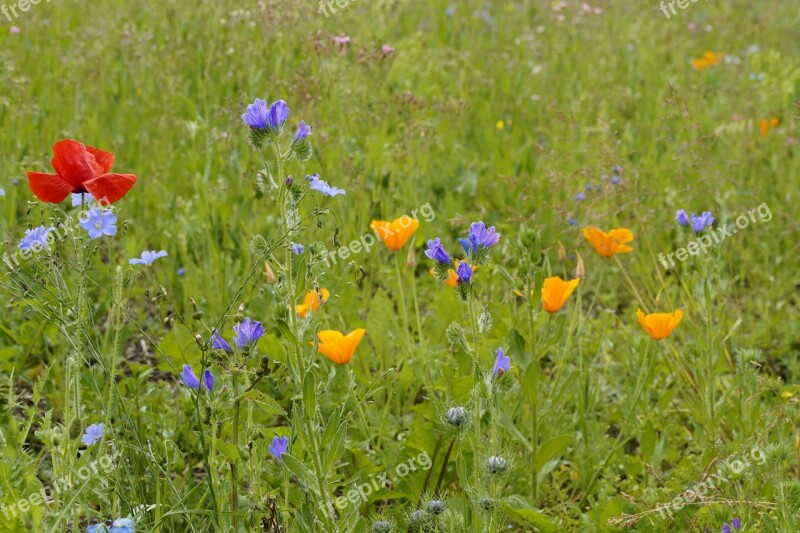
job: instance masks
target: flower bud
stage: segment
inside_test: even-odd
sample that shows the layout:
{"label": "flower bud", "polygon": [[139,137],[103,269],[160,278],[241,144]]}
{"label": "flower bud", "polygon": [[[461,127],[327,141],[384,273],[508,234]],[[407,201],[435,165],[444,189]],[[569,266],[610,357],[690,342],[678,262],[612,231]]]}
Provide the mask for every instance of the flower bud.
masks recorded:
{"label": "flower bud", "polygon": [[468,417],[468,413],[466,409],[462,406],[457,406],[449,409],[446,416],[448,423],[455,427],[460,427],[466,424]]}
{"label": "flower bud", "polygon": [[68,435],[70,440],[74,440],[81,436],[82,431],[82,427],[81,422],[78,418],[74,418],[71,422],[68,429]]}
{"label": "flower bud", "polygon": [[428,515],[426,511],[422,510],[417,510],[412,513],[409,517],[409,525],[413,527],[416,526],[421,526],[425,524],[428,520]]}
{"label": "flower bud", "polygon": [[494,507],[494,503],[492,499],[487,497],[486,497],[479,499],[479,505],[484,511],[488,511],[490,510]]}
{"label": "flower bud", "polygon": [[392,524],[388,521],[384,520],[380,520],[373,523],[371,530],[374,533],[390,533],[393,529]]}
{"label": "flower bud", "polygon": [[427,511],[433,515],[437,516],[443,513],[445,509],[445,502],[441,500],[430,500],[427,505]]}
{"label": "flower bud", "polygon": [[500,474],[506,471],[508,466],[506,459],[500,456],[491,456],[487,461],[486,467],[490,474]]}

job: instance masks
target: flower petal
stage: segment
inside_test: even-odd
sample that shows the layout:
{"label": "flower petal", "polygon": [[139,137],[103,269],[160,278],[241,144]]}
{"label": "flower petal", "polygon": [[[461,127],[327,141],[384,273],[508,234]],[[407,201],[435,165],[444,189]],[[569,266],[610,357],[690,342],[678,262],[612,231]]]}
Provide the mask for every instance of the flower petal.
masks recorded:
{"label": "flower petal", "polygon": [[72,192],[73,188],[71,185],[58,175],[35,172],[27,172],[29,186],[34,195],[41,201],[56,204],[61,202]]}
{"label": "flower petal", "polygon": [[112,204],[123,198],[132,187],[136,181],[136,176],[129,174],[104,174],[85,182],[83,186],[97,201]]}

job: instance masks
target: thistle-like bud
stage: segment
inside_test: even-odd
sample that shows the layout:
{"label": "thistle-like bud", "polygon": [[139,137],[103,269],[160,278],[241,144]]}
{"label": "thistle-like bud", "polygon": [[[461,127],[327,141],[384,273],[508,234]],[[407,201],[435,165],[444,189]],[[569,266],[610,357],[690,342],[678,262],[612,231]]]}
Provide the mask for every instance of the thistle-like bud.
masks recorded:
{"label": "thistle-like bud", "polygon": [[484,310],[478,317],[478,329],[479,333],[484,334],[491,330],[492,326],[492,315],[488,310]]}
{"label": "thistle-like bud", "polygon": [[374,522],[370,530],[374,533],[390,533],[394,529],[390,521],[384,520],[379,520]]}
{"label": "thistle-like bud", "polygon": [[445,502],[442,500],[430,500],[427,505],[427,511],[431,514],[435,516],[441,515],[445,509]]}
{"label": "thistle-like bud", "polygon": [[424,526],[427,522],[429,517],[426,511],[420,509],[413,512],[409,517],[409,526],[414,527]]}
{"label": "thistle-like bud", "polygon": [[508,464],[505,458],[498,456],[491,456],[487,461],[486,467],[490,474],[501,474],[507,470]]}
{"label": "thistle-like bud", "polygon": [[449,325],[446,329],[446,337],[450,345],[456,345],[461,346],[464,350],[468,351],[469,349],[463,329],[461,325],[454,322]]}
{"label": "thistle-like bud", "polygon": [[82,426],[81,422],[78,418],[74,418],[71,422],[68,429],[68,436],[70,440],[74,440],[81,436],[82,430]]}
{"label": "thistle-like bud", "polygon": [[455,427],[461,427],[467,423],[468,419],[468,413],[466,409],[462,406],[456,406],[450,408],[447,412],[446,416],[448,423]]}
{"label": "thistle-like bud", "polygon": [[244,321],[244,304],[240,304],[240,305],[237,312],[234,316],[234,322],[238,324]]}
{"label": "thistle-like bud", "polygon": [[487,497],[486,497],[479,499],[479,505],[484,511],[488,511],[490,510],[494,507],[494,503],[492,499]]}
{"label": "thistle-like bud", "polygon": [[293,180],[292,176],[288,176],[285,181],[285,186],[286,184],[287,188],[291,188],[293,184]]}

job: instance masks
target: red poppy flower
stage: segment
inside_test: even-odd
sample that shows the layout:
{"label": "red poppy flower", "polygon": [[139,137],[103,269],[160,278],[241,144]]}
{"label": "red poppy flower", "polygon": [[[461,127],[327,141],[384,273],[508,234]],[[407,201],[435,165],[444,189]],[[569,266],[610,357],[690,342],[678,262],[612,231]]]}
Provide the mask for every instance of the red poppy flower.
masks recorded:
{"label": "red poppy flower", "polygon": [[111,204],[121,199],[134,185],[136,177],[130,174],[114,174],[109,172],[114,162],[114,154],[81,143],[72,139],[66,139],[56,143],[53,147],[54,156],[52,165],[57,174],[27,172],[30,188],[36,197],[43,202],[60,203],[71,193],[80,193],[87,192],[99,201]]}

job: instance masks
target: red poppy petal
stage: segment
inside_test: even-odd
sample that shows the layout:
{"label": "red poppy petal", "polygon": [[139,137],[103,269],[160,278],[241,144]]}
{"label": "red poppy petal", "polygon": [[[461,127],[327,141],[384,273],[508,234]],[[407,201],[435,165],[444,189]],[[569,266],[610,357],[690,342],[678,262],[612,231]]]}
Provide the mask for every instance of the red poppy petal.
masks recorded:
{"label": "red poppy petal", "polygon": [[57,173],[75,189],[80,188],[84,182],[94,178],[98,175],[102,173],[92,154],[88,152],[86,147],[81,143],[72,139],[66,139],[56,143],[53,147],[54,158],[52,160],[53,167]]}
{"label": "red poppy petal", "polygon": [[98,202],[112,204],[124,197],[133,186],[136,181],[136,176],[129,174],[105,174],[83,183],[83,186]]}
{"label": "red poppy petal", "polygon": [[29,186],[34,195],[40,200],[44,202],[55,203],[59,203],[65,199],[72,191],[73,187],[58,175],[35,172],[27,172],[29,182]]}
{"label": "red poppy petal", "polygon": [[111,169],[115,161],[115,157],[113,153],[106,151],[87,145],[85,147],[88,152],[93,155],[100,169],[98,173],[101,174],[108,173]]}

